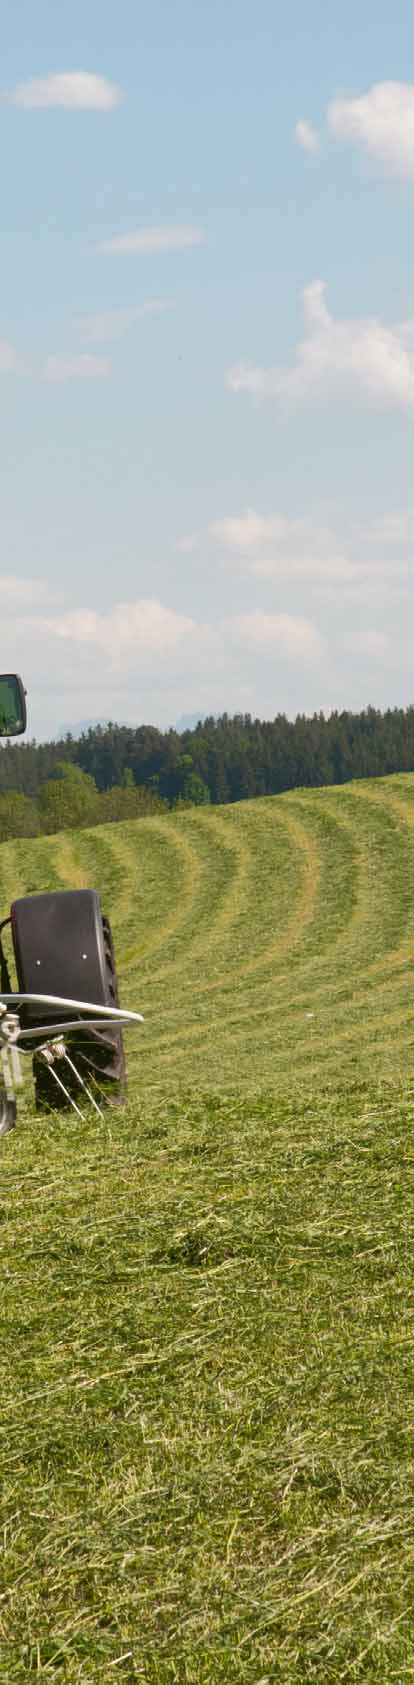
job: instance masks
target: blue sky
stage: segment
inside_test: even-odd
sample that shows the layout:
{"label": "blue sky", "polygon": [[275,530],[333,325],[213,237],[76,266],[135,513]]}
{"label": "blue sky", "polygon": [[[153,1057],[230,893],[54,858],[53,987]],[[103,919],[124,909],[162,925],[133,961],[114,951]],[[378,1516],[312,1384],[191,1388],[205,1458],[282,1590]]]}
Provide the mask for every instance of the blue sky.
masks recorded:
{"label": "blue sky", "polygon": [[413,238],[414,152],[414,19],[409,4],[329,7],[320,0],[295,0],[287,9],[270,0],[192,0],[73,4],[65,9],[43,0],[4,0],[0,107],[2,178],[0,239],[1,665],[22,668],[29,688],[31,729],[40,736],[85,718],[145,719],[167,727],[184,713],[245,710],[261,715],[412,702],[414,332]]}

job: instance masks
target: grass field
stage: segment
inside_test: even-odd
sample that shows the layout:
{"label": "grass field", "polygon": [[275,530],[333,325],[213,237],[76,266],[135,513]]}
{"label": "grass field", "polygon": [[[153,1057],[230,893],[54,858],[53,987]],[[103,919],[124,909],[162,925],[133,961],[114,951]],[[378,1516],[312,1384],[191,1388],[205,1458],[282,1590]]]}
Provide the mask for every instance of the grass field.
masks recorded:
{"label": "grass field", "polygon": [[396,1684],[414,1679],[414,1150],[412,1139],[414,1108],[414,778],[403,776],[146,821],[0,847],[1,906],[26,890],[94,884],[114,925],[123,1001],[144,1011],[147,1022],[129,1048],[130,1099],[121,1117],[34,1119],[28,1091],[18,1131],[2,1143],[0,1238],[2,1294],[1,1393],[3,1584],[0,1599],[1,1679],[142,1680],[151,1685],[222,1685],[373,1680]]}

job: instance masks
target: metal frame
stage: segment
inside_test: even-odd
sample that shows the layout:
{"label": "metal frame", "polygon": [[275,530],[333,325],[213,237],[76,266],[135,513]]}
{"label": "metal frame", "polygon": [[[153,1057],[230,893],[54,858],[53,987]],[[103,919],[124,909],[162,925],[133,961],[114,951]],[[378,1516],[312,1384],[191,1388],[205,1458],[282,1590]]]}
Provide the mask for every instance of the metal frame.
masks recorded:
{"label": "metal frame", "polygon": [[[0,993],[0,1070],[12,1120],[6,1123],[0,1135],[15,1125],[16,1090],[22,1083],[21,1057],[32,1053],[31,1042],[37,1041],[36,1055],[44,1059],[57,1085],[79,1117],[84,1120],[84,1115],[55,1068],[56,1061],[68,1065],[89,1102],[102,1119],[103,1114],[97,1099],[68,1052],[65,1039],[79,1029],[83,1023],[90,1028],[102,1028],[109,1023],[126,1028],[144,1022],[142,1014],[53,995],[14,993]],[[66,1012],[71,1009],[78,1014],[76,1018],[25,1029],[21,1029],[19,1013],[26,1005],[44,1007],[59,1007]],[[88,1060],[78,1051],[78,1056],[87,1066]]]}

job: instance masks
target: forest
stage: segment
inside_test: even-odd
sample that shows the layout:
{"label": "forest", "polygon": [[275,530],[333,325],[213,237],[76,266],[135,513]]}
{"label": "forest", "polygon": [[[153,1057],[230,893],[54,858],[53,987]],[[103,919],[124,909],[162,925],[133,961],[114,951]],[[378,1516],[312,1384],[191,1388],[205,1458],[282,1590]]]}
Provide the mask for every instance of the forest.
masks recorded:
{"label": "forest", "polygon": [[134,818],[180,806],[230,803],[298,788],[341,784],[349,780],[414,771],[414,706],[380,711],[371,706],[359,713],[333,712],[327,718],[321,713],[289,720],[283,713],[265,722],[245,714],[205,718],[192,730],[163,732],[151,725],[121,726],[110,723],[87,730],[77,739],[68,733],[63,740],[39,744],[5,742],[0,749],[0,841],[16,836],[43,834],[68,828]]}

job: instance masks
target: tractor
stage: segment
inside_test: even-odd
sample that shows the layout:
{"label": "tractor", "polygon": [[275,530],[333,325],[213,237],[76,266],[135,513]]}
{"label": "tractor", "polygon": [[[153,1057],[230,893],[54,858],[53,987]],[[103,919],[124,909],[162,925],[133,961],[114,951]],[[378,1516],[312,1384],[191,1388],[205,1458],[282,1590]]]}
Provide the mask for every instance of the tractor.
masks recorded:
{"label": "tractor", "polygon": [[[143,1022],[142,1015],[120,1009],[112,930],[96,889],[85,889],[28,893],[14,900],[9,913],[0,924],[0,1135],[7,1134],[16,1124],[16,1089],[21,1081],[22,1056],[32,1060],[36,1109],[40,1111],[59,1111],[70,1108],[83,1118],[82,1104],[90,1104],[102,1118],[102,1105],[122,1106],[126,1097],[126,1064],[122,1027]],[[26,730],[26,692],[18,674],[0,674],[0,737],[18,736]],[[9,958],[5,948],[4,933],[8,926],[18,989],[12,990]]]}

